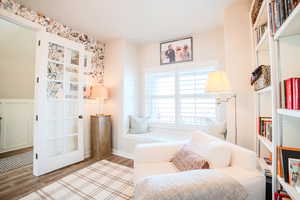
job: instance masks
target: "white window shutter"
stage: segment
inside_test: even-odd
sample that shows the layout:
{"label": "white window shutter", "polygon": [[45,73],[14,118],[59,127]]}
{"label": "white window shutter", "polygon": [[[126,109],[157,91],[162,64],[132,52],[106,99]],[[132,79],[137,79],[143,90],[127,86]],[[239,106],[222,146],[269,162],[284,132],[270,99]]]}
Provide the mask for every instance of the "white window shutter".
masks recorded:
{"label": "white window shutter", "polygon": [[147,111],[153,123],[164,124],[173,124],[177,126],[184,125],[192,125],[201,126],[207,124],[207,120],[212,120],[213,122],[216,118],[216,102],[215,97],[204,93],[204,88],[208,75],[208,71],[198,70],[194,70],[192,71],[181,71],[157,73],[151,73],[147,74],[146,85],[146,94],[147,92],[146,105]]}

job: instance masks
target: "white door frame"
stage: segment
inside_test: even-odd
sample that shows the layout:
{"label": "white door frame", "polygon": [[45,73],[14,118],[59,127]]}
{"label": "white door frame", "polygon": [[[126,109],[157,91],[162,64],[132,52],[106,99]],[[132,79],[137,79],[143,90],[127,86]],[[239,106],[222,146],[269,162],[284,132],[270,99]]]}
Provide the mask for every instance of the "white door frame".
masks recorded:
{"label": "white door frame", "polygon": [[[36,39],[36,47],[38,47],[38,37],[37,39],[38,32],[46,32],[46,28],[36,23],[30,21],[22,17],[11,13],[2,9],[0,9],[0,18],[4,20],[8,21],[14,24],[24,27],[33,31],[37,34],[35,35]],[[35,120],[36,112],[37,112],[36,108],[37,90],[37,83],[36,81],[38,73],[38,66],[37,68],[38,59],[36,55],[35,61],[34,72],[35,70],[34,91],[34,115],[32,116],[33,120],[33,143],[34,145],[35,143],[37,138],[36,139],[37,124]],[[36,152],[35,146],[33,145],[33,150],[34,154],[32,155],[35,155],[35,150]],[[36,175],[34,172],[35,166],[34,164],[33,167],[33,171],[34,175]],[[32,157],[34,157],[33,160],[35,159],[35,156]],[[37,50],[35,53],[37,54]]]}
{"label": "white door frame", "polygon": [[[41,25],[38,24],[24,18],[20,16],[14,14],[3,9],[0,9],[0,18],[4,20],[8,21],[17,25],[19,25],[29,29],[35,32],[36,32],[36,48],[37,50],[39,46],[38,42],[39,40],[38,35],[42,35],[37,33],[47,33],[46,28]],[[35,119],[37,115],[37,104],[36,102],[38,98],[37,93],[38,89],[37,79],[39,75],[39,69],[38,65],[40,62],[40,57],[36,56],[35,65],[35,81],[34,79],[35,84],[34,101],[34,116],[32,116],[34,120],[33,129],[33,144],[36,144],[37,144],[38,140],[37,134],[36,134],[38,129],[36,121]],[[34,162],[33,169],[33,174],[39,176],[37,175],[41,175],[36,171],[37,167],[37,162]],[[35,160],[37,150],[35,146],[35,145],[33,147],[34,157],[33,159]],[[39,53],[36,50],[36,55]]]}

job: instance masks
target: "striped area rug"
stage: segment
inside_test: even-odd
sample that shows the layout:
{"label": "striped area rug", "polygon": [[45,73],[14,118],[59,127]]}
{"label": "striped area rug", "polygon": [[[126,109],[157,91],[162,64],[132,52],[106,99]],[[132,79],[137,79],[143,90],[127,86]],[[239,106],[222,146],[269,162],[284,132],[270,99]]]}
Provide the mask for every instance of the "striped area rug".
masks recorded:
{"label": "striped area rug", "polygon": [[43,200],[41,199],[50,200],[96,200],[127,200],[132,199],[133,193],[133,184],[132,180],[133,176],[133,172],[131,168],[107,161],[108,160],[102,160],[87,167],[71,174],[37,191],[30,194],[21,200]]}

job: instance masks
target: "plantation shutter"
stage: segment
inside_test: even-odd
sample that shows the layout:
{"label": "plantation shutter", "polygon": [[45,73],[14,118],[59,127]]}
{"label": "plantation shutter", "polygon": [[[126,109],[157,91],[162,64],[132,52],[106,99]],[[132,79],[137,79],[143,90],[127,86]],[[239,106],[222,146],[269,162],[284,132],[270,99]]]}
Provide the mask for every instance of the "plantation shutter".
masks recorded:
{"label": "plantation shutter", "polygon": [[209,94],[205,94],[205,86],[208,76],[208,71],[200,70],[184,71],[147,73],[146,89],[147,93],[146,103],[147,113],[149,114],[152,123],[161,124],[173,124],[177,126],[184,125],[194,125],[199,126],[206,125],[208,120],[212,121],[216,120],[216,101],[214,96]]}

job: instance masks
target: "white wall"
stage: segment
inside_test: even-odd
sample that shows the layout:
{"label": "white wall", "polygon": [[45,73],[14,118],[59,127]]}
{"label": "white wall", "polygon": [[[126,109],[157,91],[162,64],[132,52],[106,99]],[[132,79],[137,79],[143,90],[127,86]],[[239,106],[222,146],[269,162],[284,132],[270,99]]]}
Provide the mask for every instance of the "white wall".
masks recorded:
{"label": "white wall", "polygon": [[[198,34],[193,34],[194,42],[194,61],[178,65],[175,67],[198,66],[203,66],[212,64],[222,69],[226,69],[234,91],[237,94],[238,128],[239,135],[238,140],[240,145],[252,149],[254,148],[254,136],[253,138],[255,124],[254,117],[253,93],[249,83],[249,77],[252,70],[251,63],[251,45],[248,15],[249,5],[245,0],[226,9],[225,18],[225,27]],[[106,86],[110,88],[110,97],[105,106],[105,112],[112,115],[113,123],[113,147],[115,151],[129,154],[133,152],[135,146],[138,142],[128,138],[125,134],[128,127],[128,115],[144,114],[143,104],[144,79],[143,74],[146,69],[158,67],[165,68],[172,67],[176,65],[168,65],[160,66],[160,61],[159,42],[137,46],[132,44],[125,40],[115,40],[107,43],[105,55],[105,73],[104,82]],[[230,111],[227,117],[228,121],[228,128],[229,132],[234,133],[234,116],[232,104],[228,106]]]}
{"label": "white wall", "polygon": [[[225,67],[231,83],[233,90],[237,95],[237,118],[238,140],[238,144],[250,149],[254,149],[255,120],[254,119],[254,103],[253,90],[250,85],[250,75],[253,70],[251,56],[251,42],[249,18],[250,1],[238,1],[225,10],[224,23],[225,58]],[[228,122],[228,127],[229,133],[234,133],[234,113],[229,111],[227,116]],[[228,105],[228,110],[233,110],[234,108],[232,103]]]}
{"label": "white wall", "polygon": [[[193,34],[193,38],[194,60],[191,64],[203,63],[209,61],[218,61],[221,68],[225,63],[224,47],[223,28],[221,27],[210,31],[201,33]],[[160,67],[160,44],[158,41],[157,43],[145,44],[140,46],[140,64],[142,68],[155,67]],[[167,65],[161,66],[163,67]]]}
{"label": "white wall", "polygon": [[109,88],[110,92],[110,97],[107,101],[104,107],[105,113],[112,115],[113,127],[113,148],[114,152],[119,152],[132,153],[135,146],[135,142],[131,140],[126,137],[126,132],[128,129],[128,116],[137,114],[137,108],[138,103],[137,101],[138,91],[137,87],[138,83],[138,61],[137,63],[138,54],[137,47],[127,41],[123,40],[115,40],[106,43],[105,60],[105,70],[104,85]]}
{"label": "white wall", "polygon": [[0,19],[0,86],[0,99],[33,99],[34,93],[34,86],[35,64],[35,32],[31,30],[22,27]]}
{"label": "white wall", "polygon": [[146,115],[145,111],[144,92],[144,79],[145,79],[144,75],[147,70],[151,68],[159,68],[163,70],[166,69],[171,68],[171,69],[176,67],[181,68],[207,66],[213,65],[219,69],[223,69],[225,64],[224,45],[224,35],[223,29],[222,27],[206,32],[193,34],[193,62],[189,62],[177,64],[166,65],[160,66],[160,42],[154,43],[141,45],[139,48],[140,77],[140,105],[139,109],[141,115]]}

